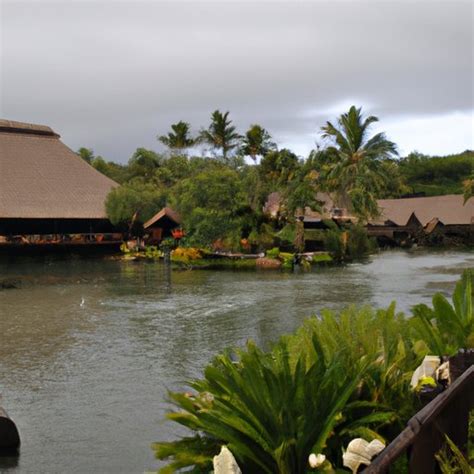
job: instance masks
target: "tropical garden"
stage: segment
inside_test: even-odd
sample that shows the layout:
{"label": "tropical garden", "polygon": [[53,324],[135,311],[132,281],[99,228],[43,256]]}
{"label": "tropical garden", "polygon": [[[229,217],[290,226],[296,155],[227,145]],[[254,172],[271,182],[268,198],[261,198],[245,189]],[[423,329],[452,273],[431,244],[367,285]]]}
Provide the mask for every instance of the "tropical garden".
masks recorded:
{"label": "tropical garden", "polygon": [[[181,245],[209,249],[215,244],[222,249],[242,251],[249,247],[261,251],[277,247],[298,250],[302,238],[297,216],[306,208],[319,212],[323,203],[317,198],[323,193],[331,196],[336,206],[347,209],[361,224],[378,215],[377,199],[420,193],[430,195],[452,193],[465,194],[466,198],[472,193],[474,166],[474,152],[470,151],[448,157],[429,157],[415,152],[400,158],[395,144],[382,133],[371,134],[371,129],[378,117],[364,115],[361,109],[353,106],[334,122],[327,122],[319,131],[320,146],[304,158],[285,148],[280,149],[268,131],[259,124],[252,124],[242,135],[235,127],[228,112],[213,111],[209,126],[193,134],[190,123],[182,121],[171,125],[169,132],[156,138],[168,150],[163,153],[139,147],[125,165],[106,160],[84,147],[77,152],[88,163],[120,184],[108,197],[106,207],[111,222],[132,234],[143,232],[142,224],[164,206],[169,206],[181,215],[187,234]],[[328,245],[337,246],[336,252],[343,252],[337,242],[345,229],[333,229],[327,233]],[[277,211],[270,216],[265,207],[271,195],[278,196]]]}
{"label": "tropical garden", "polygon": [[[245,348],[230,349],[219,355],[205,368],[203,378],[191,381],[187,392],[168,392],[173,408],[167,418],[185,427],[188,434],[176,440],[156,442],[153,446],[157,458],[167,462],[160,472],[212,472],[213,460],[223,445],[228,447],[243,473],[269,473],[356,472],[367,464],[369,460],[353,464],[347,455],[349,442],[355,438],[378,443],[381,448],[393,440],[422,405],[420,394],[427,388],[436,387],[439,383],[435,376],[420,378],[415,386],[410,382],[414,371],[427,354],[443,357],[455,355],[461,348],[474,348],[473,272],[466,271],[456,286],[451,303],[442,294],[434,294],[431,306],[421,304],[414,307],[410,316],[397,312],[395,302],[385,309],[350,307],[339,313],[325,310],[309,319],[294,333],[282,337],[267,350],[263,350],[250,341]],[[437,454],[442,473],[470,473],[471,468],[456,446],[447,439],[447,449]],[[400,456],[390,472],[407,472],[407,459]],[[471,425],[470,456],[474,462],[474,431]]]}

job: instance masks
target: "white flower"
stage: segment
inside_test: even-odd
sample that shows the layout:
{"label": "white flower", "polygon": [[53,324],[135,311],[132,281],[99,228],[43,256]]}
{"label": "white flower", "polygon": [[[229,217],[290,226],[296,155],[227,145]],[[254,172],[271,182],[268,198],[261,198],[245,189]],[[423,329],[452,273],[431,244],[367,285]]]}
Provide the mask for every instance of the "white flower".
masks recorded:
{"label": "white flower", "polygon": [[308,459],[310,467],[312,468],[316,468],[320,466],[325,462],[326,458],[326,456],[322,454],[317,454],[311,453]]}
{"label": "white flower", "polygon": [[214,456],[213,460],[214,474],[241,474],[241,471],[232,453],[226,446],[222,446],[219,455]]}
{"label": "white flower", "polygon": [[357,472],[361,464],[370,465],[372,458],[383,450],[385,448],[385,444],[375,439],[370,443],[361,438],[356,438],[349,443],[346,450],[343,455],[343,465],[351,469],[353,473]]}

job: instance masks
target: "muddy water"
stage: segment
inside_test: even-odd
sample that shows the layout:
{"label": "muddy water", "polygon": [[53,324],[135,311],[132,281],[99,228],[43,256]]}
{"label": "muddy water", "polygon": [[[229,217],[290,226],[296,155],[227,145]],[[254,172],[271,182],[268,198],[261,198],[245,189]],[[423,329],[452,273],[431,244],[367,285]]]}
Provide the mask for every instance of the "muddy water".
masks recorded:
{"label": "muddy water", "polygon": [[158,467],[149,446],[152,441],[169,439],[177,434],[175,427],[164,422],[166,389],[183,388],[186,380],[197,375],[216,352],[229,345],[242,344],[250,338],[264,344],[293,329],[307,316],[324,307],[339,308],[351,303],[384,306],[396,299],[399,309],[407,311],[415,303],[428,302],[435,291],[450,292],[463,268],[474,267],[474,252],[447,251],[434,253],[393,251],[374,256],[368,263],[323,269],[307,274],[288,274],[268,272],[234,272],[200,271],[170,272],[160,263],[141,263],[75,259],[61,260],[44,259],[0,261],[0,279],[9,278],[21,280],[21,288],[0,291],[0,389],[5,407],[20,429],[23,443],[19,459],[0,459],[0,472],[140,473]]}

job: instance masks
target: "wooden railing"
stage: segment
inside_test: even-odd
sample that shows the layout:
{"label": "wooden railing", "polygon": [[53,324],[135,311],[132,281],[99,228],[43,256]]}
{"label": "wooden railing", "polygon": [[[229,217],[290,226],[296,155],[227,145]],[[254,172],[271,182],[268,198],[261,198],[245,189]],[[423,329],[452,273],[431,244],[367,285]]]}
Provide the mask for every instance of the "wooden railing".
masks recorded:
{"label": "wooden railing", "polygon": [[405,429],[376,457],[370,466],[363,470],[363,474],[370,474],[389,473],[394,462],[403,455],[408,455],[409,473],[418,474],[429,474],[438,472],[435,456],[445,444],[445,436],[449,437],[465,456],[467,453],[469,413],[474,407],[474,365],[472,365],[443,392],[435,398],[410,419]]}

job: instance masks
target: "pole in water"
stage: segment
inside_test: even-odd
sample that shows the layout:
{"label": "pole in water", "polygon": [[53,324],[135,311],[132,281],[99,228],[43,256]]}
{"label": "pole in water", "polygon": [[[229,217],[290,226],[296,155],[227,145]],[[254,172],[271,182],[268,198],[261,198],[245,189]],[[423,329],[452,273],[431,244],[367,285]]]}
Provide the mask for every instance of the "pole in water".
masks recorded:
{"label": "pole in water", "polygon": [[20,439],[18,430],[14,422],[10,418],[4,409],[0,407],[0,455],[5,454],[10,455],[14,453],[18,452],[20,445]]}

